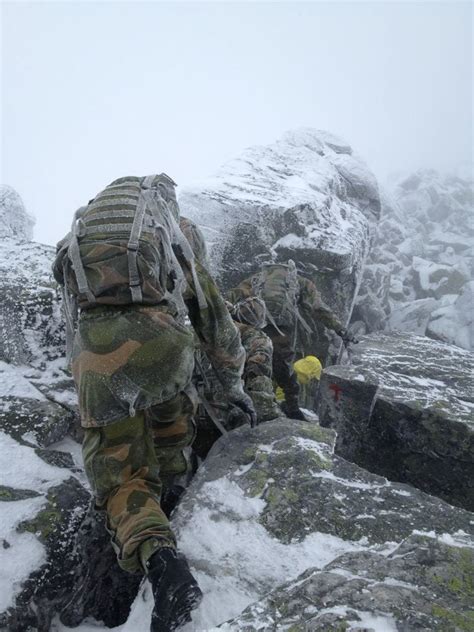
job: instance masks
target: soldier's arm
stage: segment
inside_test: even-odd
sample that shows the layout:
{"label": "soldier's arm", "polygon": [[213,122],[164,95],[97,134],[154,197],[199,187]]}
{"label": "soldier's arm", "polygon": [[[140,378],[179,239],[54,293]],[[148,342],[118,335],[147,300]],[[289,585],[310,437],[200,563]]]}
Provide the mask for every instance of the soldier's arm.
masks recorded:
{"label": "soldier's arm", "polygon": [[320,322],[327,328],[334,331],[338,334],[344,330],[343,325],[331,309],[322,299],[321,295],[312,281],[304,277],[299,277],[300,295],[299,304],[301,308],[315,320]]}
{"label": "soldier's arm", "polygon": [[241,397],[245,398],[241,377],[243,372],[245,357],[245,352],[242,346],[239,333],[236,328],[229,313],[224,300],[215,282],[210,274],[197,260],[195,264],[197,276],[206,301],[206,309],[200,308],[194,291],[192,277],[185,271],[188,281],[189,290],[185,298],[191,323],[198,337],[203,350],[209,358],[230,400],[235,401]]}
{"label": "soldier's arm", "polygon": [[242,344],[246,353],[246,360],[243,378],[245,383],[255,377],[262,376],[272,378],[272,363],[273,347],[270,339],[263,331],[238,323],[236,323],[241,335]]}
{"label": "soldier's arm", "polygon": [[273,347],[270,339],[263,331],[238,323],[236,324],[241,334],[242,343],[247,355],[244,372],[245,389],[252,399],[258,418],[259,423],[282,416],[276,400],[272,380],[272,363]]}

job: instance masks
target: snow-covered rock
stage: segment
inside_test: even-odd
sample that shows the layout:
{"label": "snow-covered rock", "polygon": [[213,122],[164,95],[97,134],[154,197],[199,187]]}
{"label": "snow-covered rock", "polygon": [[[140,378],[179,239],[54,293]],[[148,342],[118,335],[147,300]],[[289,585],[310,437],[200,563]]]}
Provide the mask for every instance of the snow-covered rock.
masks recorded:
{"label": "snow-covered rock", "polygon": [[390,632],[420,630],[427,631],[469,630],[472,626],[472,573],[474,566],[474,549],[424,535],[411,536],[387,556],[371,551],[346,553],[327,565],[321,570],[313,568],[273,591],[263,599],[251,605],[238,617],[219,626],[219,630],[230,632],[277,632],[281,630],[307,630],[313,632],[325,632],[343,630],[376,630]]}
{"label": "snow-covered rock", "polygon": [[[336,312],[343,322],[347,322],[360,281],[372,229],[380,214],[380,202],[376,180],[361,160],[353,152],[349,145],[327,133],[311,129],[302,129],[286,133],[281,139],[270,145],[250,148],[221,167],[214,176],[180,191],[179,200],[182,213],[196,221],[202,228],[208,241],[213,270],[224,289],[228,289],[256,270],[263,261],[294,259],[316,283],[326,301]],[[321,357],[325,357],[328,343],[321,328],[311,350]]]}
{"label": "snow-covered rock", "polygon": [[333,427],[338,434],[336,451],[345,458],[390,479],[408,483],[457,505],[474,510],[474,405],[473,374],[474,364],[472,354],[460,348],[408,333],[394,332],[369,335],[353,348],[352,365],[329,367],[322,373],[319,414],[322,425]]}
{"label": "snow-covered rock", "polygon": [[[473,515],[403,484],[392,483],[381,477],[370,473],[333,454],[334,433],[315,424],[284,419],[266,423],[253,430],[244,427],[218,440],[186,493],[172,520],[180,547],[189,559],[204,592],[204,599],[189,625],[183,631],[209,630],[226,620],[238,616],[250,604],[268,595],[286,582],[301,580],[303,572],[324,569],[342,555],[368,554],[367,585],[371,586],[373,563],[368,552],[373,552],[375,559],[390,561],[390,555],[398,545],[415,532],[431,532],[434,538],[441,539],[445,533],[454,540],[472,545]],[[334,591],[332,605],[340,607],[355,605],[344,601],[346,594]],[[429,570],[429,559],[420,557],[419,574]],[[405,575],[405,581],[417,582],[415,571]],[[400,615],[403,619],[414,605],[410,601]],[[286,629],[277,625],[266,630]]]}
{"label": "snow-covered rock", "polygon": [[35,223],[34,219],[26,210],[20,196],[12,187],[4,185],[0,185],[0,237],[2,240],[6,238],[12,238],[18,241],[30,241],[33,236],[33,227]]}
{"label": "snow-covered rock", "polygon": [[[470,349],[474,341],[473,308],[470,281],[474,269],[473,178],[462,179],[454,176],[443,176],[433,170],[421,170],[398,181],[391,192],[382,194],[383,205],[382,218],[377,227],[376,234],[368,259],[370,272],[364,278],[354,310],[353,322],[363,321],[366,333],[386,329],[399,329],[422,334]],[[428,298],[436,299],[430,302],[419,302]],[[413,309],[408,305],[414,301]]]}
{"label": "snow-covered rock", "polygon": [[52,276],[51,267],[54,256],[54,248],[33,242],[21,241],[11,238],[5,238],[0,244],[0,360],[17,364],[35,361],[39,363],[62,356],[64,352],[64,328],[60,311],[60,305],[55,282]]}

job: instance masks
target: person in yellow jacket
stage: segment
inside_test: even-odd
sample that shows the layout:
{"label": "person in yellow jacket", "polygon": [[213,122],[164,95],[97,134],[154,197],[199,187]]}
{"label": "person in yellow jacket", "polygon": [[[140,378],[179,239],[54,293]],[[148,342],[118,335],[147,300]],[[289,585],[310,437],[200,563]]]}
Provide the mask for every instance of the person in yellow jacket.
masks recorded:
{"label": "person in yellow jacket", "polygon": [[[314,408],[314,403],[322,370],[322,365],[318,358],[312,355],[309,355],[296,361],[293,365],[298,382],[300,386],[299,402],[302,407],[310,409]],[[285,397],[283,390],[278,386],[276,390],[276,398],[278,402],[284,401]]]}

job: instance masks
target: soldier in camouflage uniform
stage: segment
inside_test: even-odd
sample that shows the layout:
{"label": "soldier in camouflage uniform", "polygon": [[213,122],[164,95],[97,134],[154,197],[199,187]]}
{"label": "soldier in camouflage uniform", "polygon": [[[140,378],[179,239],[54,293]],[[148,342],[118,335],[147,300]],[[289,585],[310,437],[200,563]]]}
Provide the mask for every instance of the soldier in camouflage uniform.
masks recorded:
{"label": "soldier in camouflage uniform", "polygon": [[[266,323],[264,302],[255,296],[238,302],[235,306],[229,305],[229,310],[240,333],[241,339],[246,355],[243,377],[246,392],[252,399],[257,415],[257,422],[261,423],[283,416],[275,397],[272,379],[272,359],[273,349],[271,340],[262,330]],[[223,393],[214,372],[204,358],[200,360],[197,379],[200,386],[199,391],[219,416],[220,421],[227,431],[243,425],[245,421],[237,408],[230,409],[223,401]],[[195,453],[204,460],[212,446],[222,433],[209,417],[208,411],[201,409],[197,419],[197,433],[193,446]]]}
{"label": "soldier in camouflage uniform", "polygon": [[258,295],[266,302],[268,323],[264,330],[273,343],[273,376],[276,382],[284,391],[285,399],[282,409],[290,418],[306,419],[299,407],[299,386],[293,367],[296,351],[297,327],[303,327],[308,334],[312,331],[307,322],[319,321],[327,328],[339,335],[345,343],[355,340],[347,331],[337,317],[325,303],[313,282],[297,273],[294,261],[287,264],[268,264],[259,272],[246,279],[228,293],[229,299],[234,302],[241,298]]}
{"label": "soldier in camouflage uniform", "polygon": [[241,377],[245,356],[239,337],[219,290],[206,269],[187,252],[185,239],[177,228],[179,213],[172,180],[162,174],[145,178],[125,177],[114,182],[77,213],[72,233],[59,244],[54,269],[56,279],[64,285],[67,319],[71,320],[70,300],[76,300],[81,308],[73,345],[71,363],[79,398],[81,421],[85,431],[83,447],[84,465],[99,508],[107,511],[107,521],[120,566],[127,571],[146,573],[151,581],[155,602],[151,629],[155,632],[167,632],[190,620],[190,613],[202,596],[184,558],[176,552],[176,540],[160,504],[162,479],[185,473],[187,466],[182,450],[191,444],[195,433],[193,417],[196,407],[196,394],[192,384],[194,357],[194,334],[185,321],[184,307],[202,346],[219,375],[228,400],[245,412],[253,424],[255,416],[251,400],[243,391]]}
{"label": "soldier in camouflage uniform", "polygon": [[[241,342],[246,354],[243,377],[246,392],[252,399],[257,415],[257,423],[274,419],[282,415],[274,394],[272,379],[272,357],[273,351],[271,339],[261,330],[266,324],[266,311],[264,302],[254,296],[238,302],[235,306],[228,304],[229,310],[241,337]],[[234,408],[229,411],[229,407],[225,404],[221,386],[206,358],[198,349],[199,365],[196,378],[201,387],[201,393],[216,409],[225,428],[229,430],[245,423],[239,410]],[[193,447],[199,457],[204,458],[213,444],[222,434],[203,409],[197,419],[198,423],[197,434]],[[197,260],[209,269],[209,260],[205,240],[198,226],[188,218],[181,216],[180,227],[190,244]]]}

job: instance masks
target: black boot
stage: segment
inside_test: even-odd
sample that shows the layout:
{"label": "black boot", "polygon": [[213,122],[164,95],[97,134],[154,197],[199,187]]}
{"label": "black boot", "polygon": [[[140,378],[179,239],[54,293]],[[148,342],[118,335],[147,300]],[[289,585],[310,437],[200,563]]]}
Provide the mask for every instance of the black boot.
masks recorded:
{"label": "black boot", "polygon": [[298,420],[307,421],[307,419],[299,407],[296,403],[289,403],[285,401],[280,404],[283,413],[289,418]]}
{"label": "black boot", "polygon": [[167,547],[161,549],[150,558],[147,563],[147,575],[152,587],[155,604],[152,614],[150,632],[172,632],[191,620],[190,612],[198,606],[202,598],[202,593],[188,566],[186,559],[174,549]]}
{"label": "black boot", "polygon": [[160,501],[161,507],[167,518],[170,518],[172,512],[177,505],[181,497],[185,490],[184,486],[178,485],[172,484],[172,485],[164,487],[162,492]]}

